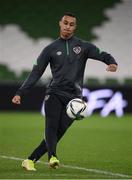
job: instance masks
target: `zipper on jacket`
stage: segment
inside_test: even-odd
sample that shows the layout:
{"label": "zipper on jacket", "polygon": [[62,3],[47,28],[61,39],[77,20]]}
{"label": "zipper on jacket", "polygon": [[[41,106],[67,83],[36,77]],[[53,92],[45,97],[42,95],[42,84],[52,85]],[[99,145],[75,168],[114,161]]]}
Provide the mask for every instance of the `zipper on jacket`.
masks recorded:
{"label": "zipper on jacket", "polygon": [[66,54],[69,55],[69,49],[68,40],[66,40]]}

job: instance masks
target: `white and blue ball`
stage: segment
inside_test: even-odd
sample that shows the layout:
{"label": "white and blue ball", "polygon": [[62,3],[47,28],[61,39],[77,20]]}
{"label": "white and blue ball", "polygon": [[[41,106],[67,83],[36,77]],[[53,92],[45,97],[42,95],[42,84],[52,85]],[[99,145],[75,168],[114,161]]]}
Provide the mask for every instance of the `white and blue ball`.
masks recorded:
{"label": "white and blue ball", "polygon": [[83,100],[79,98],[74,98],[76,99],[73,99],[67,104],[66,109],[67,114],[70,118],[74,119],[79,120],[85,117],[87,117],[87,103]]}

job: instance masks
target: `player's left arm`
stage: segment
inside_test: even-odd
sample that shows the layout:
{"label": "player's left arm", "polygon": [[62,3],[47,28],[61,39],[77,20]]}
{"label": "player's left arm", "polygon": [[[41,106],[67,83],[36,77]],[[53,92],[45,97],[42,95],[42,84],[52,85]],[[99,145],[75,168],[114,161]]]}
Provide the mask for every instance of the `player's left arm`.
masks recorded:
{"label": "player's left arm", "polygon": [[92,44],[88,44],[87,52],[88,58],[89,58],[103,62],[108,65],[106,69],[107,71],[114,72],[117,70],[118,66],[117,62],[116,61],[112,55],[104,51],[101,51],[99,48]]}
{"label": "player's left arm", "polygon": [[106,69],[106,71],[115,72],[117,71],[118,65],[116,64],[109,64]]}

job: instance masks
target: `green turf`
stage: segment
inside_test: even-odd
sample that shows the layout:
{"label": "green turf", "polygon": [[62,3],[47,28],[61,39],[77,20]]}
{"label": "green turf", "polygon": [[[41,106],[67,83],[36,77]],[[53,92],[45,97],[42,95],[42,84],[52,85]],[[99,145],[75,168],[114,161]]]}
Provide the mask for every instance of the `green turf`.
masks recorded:
{"label": "green turf", "polygon": [[[122,118],[118,118],[113,115],[106,118],[102,118],[98,115],[94,115],[82,121],[76,121],[71,127],[63,138],[58,145],[58,156],[61,163],[65,165],[70,165],[67,167],[63,166],[56,170],[50,170],[46,164],[36,163],[37,172],[30,172],[24,171],[21,167],[21,161],[18,160],[6,159],[1,156],[4,155],[10,157],[26,158],[30,153],[38,144],[41,140],[43,136],[44,123],[43,117],[38,113],[5,113],[1,112],[0,115],[0,178],[12,179],[16,178],[21,179],[75,179],[101,178],[99,179],[108,178],[120,178],[118,179],[124,178],[126,179],[128,177],[115,175],[118,173],[128,175],[132,177],[132,115],[126,115]],[[47,162],[47,155],[40,159],[43,163]],[[90,169],[99,170],[99,172],[90,172]],[[106,171],[109,172],[103,175],[102,171]],[[81,167],[86,169],[78,169],[75,167]],[[111,171],[113,175],[109,174]]]}

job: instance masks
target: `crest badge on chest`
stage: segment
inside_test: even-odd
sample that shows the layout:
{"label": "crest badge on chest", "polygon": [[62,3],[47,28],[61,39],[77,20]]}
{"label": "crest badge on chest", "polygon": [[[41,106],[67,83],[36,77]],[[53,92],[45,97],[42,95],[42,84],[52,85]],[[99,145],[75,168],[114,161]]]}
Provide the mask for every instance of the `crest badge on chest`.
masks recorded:
{"label": "crest badge on chest", "polygon": [[79,46],[77,46],[73,48],[73,51],[77,54],[79,54],[81,51],[81,47]]}

